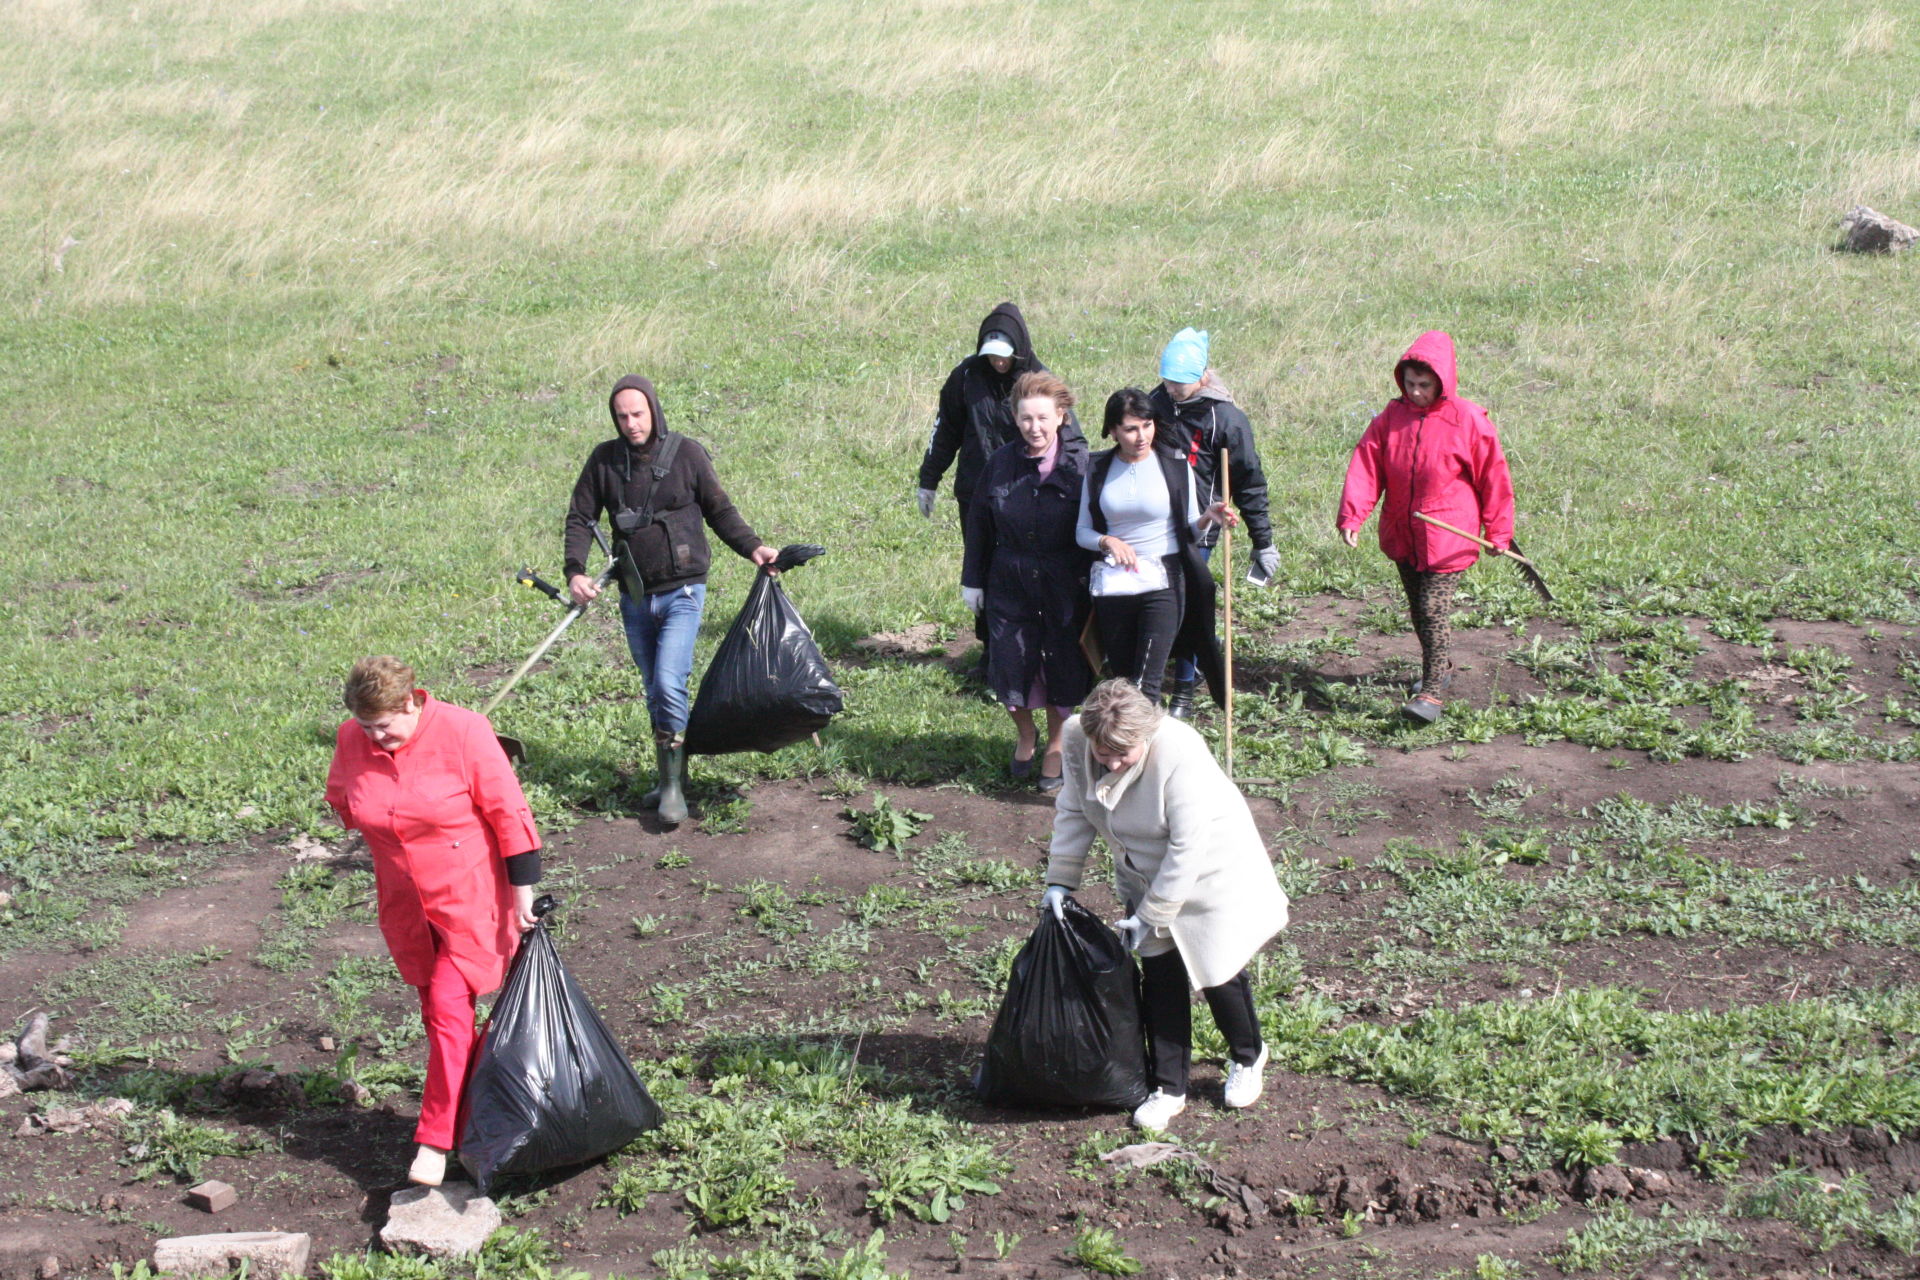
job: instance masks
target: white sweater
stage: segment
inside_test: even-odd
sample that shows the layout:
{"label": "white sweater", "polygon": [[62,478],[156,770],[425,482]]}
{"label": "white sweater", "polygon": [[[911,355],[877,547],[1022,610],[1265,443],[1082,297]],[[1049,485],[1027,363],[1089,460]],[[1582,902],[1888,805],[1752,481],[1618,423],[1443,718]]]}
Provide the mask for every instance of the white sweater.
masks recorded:
{"label": "white sweater", "polygon": [[1196,990],[1230,981],[1288,921],[1288,902],[1243,796],[1218,766],[1201,735],[1177,719],[1164,718],[1142,759],[1124,772],[1111,773],[1092,758],[1078,715],[1068,720],[1064,738],[1064,784],[1058,796],[1046,882],[1078,889],[1094,834],[1104,837],[1114,857],[1117,886],[1125,899],[1131,886],[1145,885],[1136,914],[1157,932],[1171,933]]}

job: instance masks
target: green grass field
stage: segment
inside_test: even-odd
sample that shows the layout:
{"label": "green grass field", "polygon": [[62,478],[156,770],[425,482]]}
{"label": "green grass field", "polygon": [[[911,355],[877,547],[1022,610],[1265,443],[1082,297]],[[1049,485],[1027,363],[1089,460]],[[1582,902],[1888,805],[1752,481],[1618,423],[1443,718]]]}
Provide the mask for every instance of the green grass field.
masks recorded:
{"label": "green grass field", "polygon": [[[704,787],[796,774],[994,787],[1011,731],[940,663],[856,662],[855,640],[928,622],[964,635],[952,502],[923,522],[910,497],[940,383],[994,303],[1013,297],[1091,417],[1111,389],[1152,383],[1158,347],[1183,324],[1211,330],[1215,365],[1253,419],[1269,479],[1284,582],[1238,602],[1252,660],[1353,650],[1287,629],[1318,598],[1372,596],[1395,629],[1390,568],[1367,541],[1348,553],[1330,528],[1347,450],[1392,390],[1391,363],[1421,329],[1446,328],[1460,345],[1461,392],[1491,409],[1513,465],[1521,538],[1562,599],[1547,612],[1505,571],[1477,572],[1462,602],[1474,626],[1555,625],[1516,660],[1553,692],[1526,705],[1456,706],[1435,730],[1395,731],[1387,690],[1248,691],[1241,771],[1287,782],[1399,748],[1517,736],[1712,760],[1913,760],[1912,738],[1868,738],[1844,670],[1817,648],[1763,650],[1831,702],[1789,732],[1757,728],[1742,689],[1693,680],[1686,617],[1759,652],[1780,619],[1828,619],[1900,631],[1919,625],[1920,259],[1835,253],[1837,217],[1857,202],[1920,223],[1920,38],[1898,6],[1639,0],[1604,6],[1465,0],[1233,3],[505,3],[425,8],[392,0],[25,0],[0,8],[0,505],[0,873],[17,891],[0,948],[111,944],[115,919],[86,909],[145,896],[249,834],[323,829],[320,793],[345,669],[367,652],[403,655],[437,694],[472,706],[559,618],[511,577],[523,563],[558,578],[563,505],[620,373],[652,375],[671,424],[708,444],[741,510],[769,542],[818,541],[831,550],[787,585],[844,678],[849,710],[818,747],[696,763]],[[648,767],[644,711],[609,609],[598,609],[494,717],[532,749],[523,777],[545,826],[636,810],[630,776]],[[1358,1032],[1293,1060],[1305,1070],[1391,1084],[1377,1045]],[[703,655],[745,596],[748,566],[718,549]],[[1606,893],[1580,874],[1539,890],[1555,911]],[[1910,727],[1920,716],[1890,696],[1881,720]],[[1533,944],[1505,935],[1472,942],[1488,955]],[[1493,1106],[1477,1080],[1444,1097]]]}
{"label": "green grass field", "polygon": [[[1832,220],[1855,200],[1901,211],[1920,189],[1920,54],[1891,13],[1863,6],[1636,4],[1589,15],[1563,6],[1266,4],[1241,6],[686,5],[658,15],[586,5],[478,5],[423,21],[411,5],[23,5],[5,13],[4,327],[6,616],[0,624],[5,843],[146,836],[209,839],[320,819],[316,795],[339,674],[360,653],[398,651],[457,700],[471,670],[527,651],[553,615],[507,578],[523,561],[557,571],[559,514],[579,460],[606,433],[605,387],[629,368],[658,378],[671,421],[711,444],[742,508],[770,540],[820,540],[834,555],[792,585],[827,647],[927,619],[961,626],[955,529],[922,524],[907,499],[940,379],[1002,296],[1028,308],[1042,355],[1094,404],[1115,386],[1150,381],[1159,342],[1187,322],[1212,330],[1216,363],[1257,423],[1291,592],[1352,591],[1387,580],[1378,555],[1344,555],[1327,532],[1345,450],[1390,391],[1390,362],[1420,328],[1447,327],[1462,346],[1463,387],[1502,423],[1520,494],[1522,534],[1569,598],[1716,616],[1914,619],[1914,264],[1834,255]],[[500,717],[542,748],[533,773],[545,812],[609,796],[609,763],[635,755],[629,676],[613,644],[572,644]],[[856,677],[844,751],[864,771],[921,778],[986,767],[997,718],[925,672]],[[718,572],[709,630],[722,629],[747,580],[739,564]]]}

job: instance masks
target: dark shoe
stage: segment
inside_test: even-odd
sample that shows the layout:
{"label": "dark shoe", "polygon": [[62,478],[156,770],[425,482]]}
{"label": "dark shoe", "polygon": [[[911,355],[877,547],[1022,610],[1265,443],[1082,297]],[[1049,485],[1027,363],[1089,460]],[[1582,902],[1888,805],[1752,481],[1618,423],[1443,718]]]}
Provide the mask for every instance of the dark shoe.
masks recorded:
{"label": "dark shoe", "polygon": [[1401,707],[1402,715],[1418,724],[1427,725],[1435,723],[1444,712],[1444,699],[1438,690],[1420,692]]}
{"label": "dark shoe", "polygon": [[1173,685],[1167,713],[1178,720],[1190,720],[1194,714],[1196,682],[1192,681],[1178,681]]}
{"label": "dark shoe", "polygon": [[1061,790],[1064,784],[1064,774],[1051,776],[1043,775],[1038,778],[1037,789],[1042,795],[1055,795]]}
{"label": "dark shoe", "polygon": [[656,739],[659,773],[658,815],[663,823],[675,827],[686,820],[689,811],[684,794],[686,751],[682,741],[670,734],[661,734]]}
{"label": "dark shoe", "polygon": [[1009,771],[1012,778],[1023,781],[1032,777],[1035,770],[1035,759],[1031,755],[1023,760],[1015,754],[1010,760]]}

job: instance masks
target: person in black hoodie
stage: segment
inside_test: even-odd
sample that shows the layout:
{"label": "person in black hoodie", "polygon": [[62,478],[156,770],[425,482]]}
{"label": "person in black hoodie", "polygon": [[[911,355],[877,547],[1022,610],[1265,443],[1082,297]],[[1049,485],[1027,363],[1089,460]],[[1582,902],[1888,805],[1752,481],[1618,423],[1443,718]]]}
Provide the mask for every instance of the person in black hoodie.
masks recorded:
{"label": "person in black hoodie", "polygon": [[[1273,543],[1265,479],[1249,420],[1209,365],[1209,334],[1185,327],[1163,349],[1159,370],[1162,382],[1150,394],[1156,417],[1170,426],[1164,437],[1156,437],[1156,448],[1184,457],[1191,467],[1200,506],[1205,509],[1222,500],[1221,461],[1224,451],[1230,465],[1231,499],[1243,521],[1253,549],[1252,581],[1265,586],[1279,567],[1279,554]],[[1176,666],[1168,713],[1181,720],[1192,717],[1197,673],[1192,646],[1177,643],[1174,655]],[[1201,539],[1202,556],[1208,558],[1220,534],[1218,525]]]}
{"label": "person in black hoodie", "polygon": [[980,324],[975,352],[955,365],[942,387],[933,431],[919,469],[915,499],[922,516],[933,517],[940,479],[954,465],[953,491],[963,523],[976,485],[991,453],[1018,438],[1009,397],[1015,379],[1025,372],[1047,369],[1034,354],[1024,318],[1018,306],[1009,300],[996,306]]}
{"label": "person in black hoodie", "polygon": [[987,684],[992,695],[1007,707],[1018,731],[1011,772],[1017,779],[1032,776],[1037,743],[1034,709],[1048,708],[1049,726],[1039,781],[1042,793],[1053,794],[1061,787],[1061,737],[1067,717],[1092,685],[1092,675],[1078,641],[1089,612],[1087,589],[1088,554],[1076,543],[1075,526],[1089,455],[1084,439],[1067,437],[1064,424],[1074,400],[1065,383],[1050,373],[1028,372],[1017,381],[1011,396],[1020,439],[992,453],[968,513],[961,595],[988,628]]}
{"label": "person in black hoodie", "polygon": [[682,740],[690,709],[688,688],[712,555],[702,525],[710,526],[729,547],[761,568],[770,566],[779,553],[756,536],[721,486],[708,454],[697,441],[667,429],[654,386],[646,377],[627,374],[616,382],[608,400],[617,435],[593,449],[575,484],[565,524],[565,571],[573,601],[583,605],[599,594],[585,567],[592,531],[603,511],[611,515],[616,537],[627,552],[627,570],[620,575],[620,607],[630,652],[644,679],[659,768],[656,787],[641,800],[671,826],[686,820],[685,751]]}

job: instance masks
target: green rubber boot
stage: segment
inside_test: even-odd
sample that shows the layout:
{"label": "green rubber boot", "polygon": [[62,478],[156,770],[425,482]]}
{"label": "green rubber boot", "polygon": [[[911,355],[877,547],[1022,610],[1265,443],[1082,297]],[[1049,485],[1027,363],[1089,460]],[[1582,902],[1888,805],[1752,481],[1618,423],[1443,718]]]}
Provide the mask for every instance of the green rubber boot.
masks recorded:
{"label": "green rubber boot", "polygon": [[687,819],[689,811],[684,794],[686,751],[682,741],[671,734],[660,734],[656,740],[659,769],[657,809],[661,822],[674,827]]}

